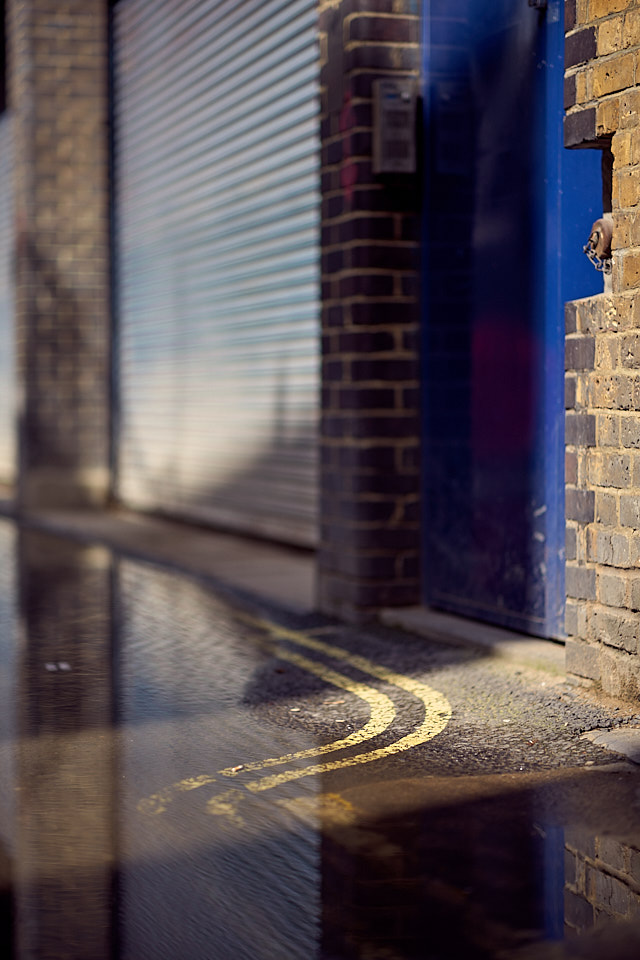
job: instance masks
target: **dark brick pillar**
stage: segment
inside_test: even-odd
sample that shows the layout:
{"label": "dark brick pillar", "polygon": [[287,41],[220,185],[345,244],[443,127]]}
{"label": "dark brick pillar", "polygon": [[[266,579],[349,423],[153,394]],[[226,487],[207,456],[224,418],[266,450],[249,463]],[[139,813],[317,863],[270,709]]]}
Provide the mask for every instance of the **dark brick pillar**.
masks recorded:
{"label": "dark brick pillar", "polygon": [[321,502],[321,546],[319,558],[319,604],[323,611],[351,619],[364,619],[380,607],[416,603],[419,599],[419,542],[420,528],[418,342],[419,176],[378,176],[372,173],[372,82],[381,77],[418,78],[420,13],[416,0],[329,0],[320,3],[320,34],[322,65],[322,291],[323,371]]}
{"label": "dark brick pillar", "polygon": [[16,309],[19,399],[19,500],[23,508],[103,504],[109,490],[110,322],[108,252],[107,31],[107,2],[98,0],[8,0],[8,18],[10,110],[13,116],[16,158]]}

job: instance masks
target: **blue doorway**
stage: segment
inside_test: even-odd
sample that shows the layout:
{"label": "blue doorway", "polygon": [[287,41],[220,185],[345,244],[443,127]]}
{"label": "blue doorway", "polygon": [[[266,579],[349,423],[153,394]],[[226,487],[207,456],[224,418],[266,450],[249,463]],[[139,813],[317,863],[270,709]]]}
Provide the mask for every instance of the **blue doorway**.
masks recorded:
{"label": "blue doorway", "polygon": [[601,292],[602,280],[581,252],[593,221],[603,214],[601,156],[596,150],[567,151],[562,147],[563,87],[563,3],[551,0],[540,10],[523,0],[433,0],[425,5],[424,92],[426,128],[425,161],[423,385],[424,407],[424,594],[429,605],[544,637],[562,637],[564,607],[564,301]]}

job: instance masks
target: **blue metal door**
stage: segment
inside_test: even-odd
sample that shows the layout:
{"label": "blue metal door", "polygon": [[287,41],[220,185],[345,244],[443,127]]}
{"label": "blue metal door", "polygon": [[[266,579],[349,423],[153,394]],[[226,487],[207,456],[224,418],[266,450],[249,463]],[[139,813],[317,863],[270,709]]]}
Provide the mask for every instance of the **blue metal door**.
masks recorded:
{"label": "blue metal door", "polygon": [[553,0],[541,11],[520,0],[434,0],[425,6],[425,86],[426,140],[424,381],[424,547],[425,599],[430,605],[543,636],[561,637],[564,606],[564,445],[563,412],[564,301],[600,291],[603,283],[581,252],[592,222],[602,214],[602,183],[599,152],[569,152],[562,148],[563,4]]}

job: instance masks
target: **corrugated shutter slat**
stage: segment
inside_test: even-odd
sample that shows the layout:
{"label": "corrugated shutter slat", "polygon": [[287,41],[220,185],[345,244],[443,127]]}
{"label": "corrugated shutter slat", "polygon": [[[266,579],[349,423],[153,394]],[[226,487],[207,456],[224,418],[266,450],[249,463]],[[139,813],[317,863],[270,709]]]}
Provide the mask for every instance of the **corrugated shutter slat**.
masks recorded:
{"label": "corrugated shutter slat", "polygon": [[303,544],[316,540],[316,469],[319,345],[319,154],[317,108],[316,3],[312,0],[120,0],[115,9],[117,248],[120,413],[118,441],[118,486],[120,498],[129,505],[172,513]]}

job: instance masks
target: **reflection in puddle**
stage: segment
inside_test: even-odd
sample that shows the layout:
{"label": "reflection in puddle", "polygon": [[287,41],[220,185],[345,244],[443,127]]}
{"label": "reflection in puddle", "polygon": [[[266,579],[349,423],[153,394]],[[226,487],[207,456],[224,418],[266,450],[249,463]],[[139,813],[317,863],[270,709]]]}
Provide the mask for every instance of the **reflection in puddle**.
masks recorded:
{"label": "reflection in puddle", "polygon": [[110,624],[112,603],[111,558],[106,551],[75,546],[33,534],[19,538],[18,594],[20,619],[19,624],[15,708],[19,734],[17,746],[17,857],[15,886],[16,948],[17,957],[64,957],[69,944],[82,945],[83,955],[100,960],[112,957],[112,892],[115,868],[115,762],[112,729],[114,715]]}
{"label": "reflection in puddle", "polygon": [[564,867],[565,885],[564,906],[565,922],[568,928],[577,933],[582,933],[603,922],[625,920],[640,921],[640,849],[637,844],[630,845],[610,836],[595,836],[578,826],[565,830],[565,848]]}
{"label": "reflection in puddle", "polygon": [[16,845],[16,768],[15,745],[16,738],[15,693],[16,663],[17,654],[16,631],[17,618],[16,605],[14,550],[15,540],[13,527],[7,524],[0,523],[0,956],[11,957],[13,936],[13,889],[15,881]]}
{"label": "reflection in puddle", "polygon": [[[631,771],[611,773],[575,771],[554,778],[528,777],[520,789],[510,777],[476,778],[387,784],[382,797],[372,803],[360,789],[346,791],[355,808],[363,801],[359,823],[325,828],[323,847],[324,956],[351,958],[431,958],[557,956],[597,956],[610,935],[616,948],[608,956],[628,956],[617,942],[618,932],[602,929],[592,947],[592,932],[613,922],[627,924],[640,921],[640,831],[631,843],[593,832],[592,827],[561,826],[582,815],[588,824],[603,818],[616,822],[619,807],[627,806],[626,825],[637,816],[637,776]],[[624,927],[625,938],[633,945],[634,926]],[[395,800],[391,792],[412,795],[409,801]],[[616,792],[616,802],[610,807],[612,790]],[[593,795],[585,804],[585,790]]]}
{"label": "reflection in puddle", "polygon": [[[257,795],[245,789],[242,771],[268,757],[296,753],[301,764],[321,739],[291,720],[291,702],[328,702],[325,681],[275,657],[225,603],[193,582],[91,549],[32,533],[19,534],[14,585],[14,530],[6,523],[0,529],[0,957],[95,960],[385,960],[607,956],[607,960],[640,955],[635,924],[640,919],[639,777],[626,766],[517,775],[399,778],[402,767],[369,765],[283,783]],[[228,768],[240,770],[232,782],[219,774]]]}

